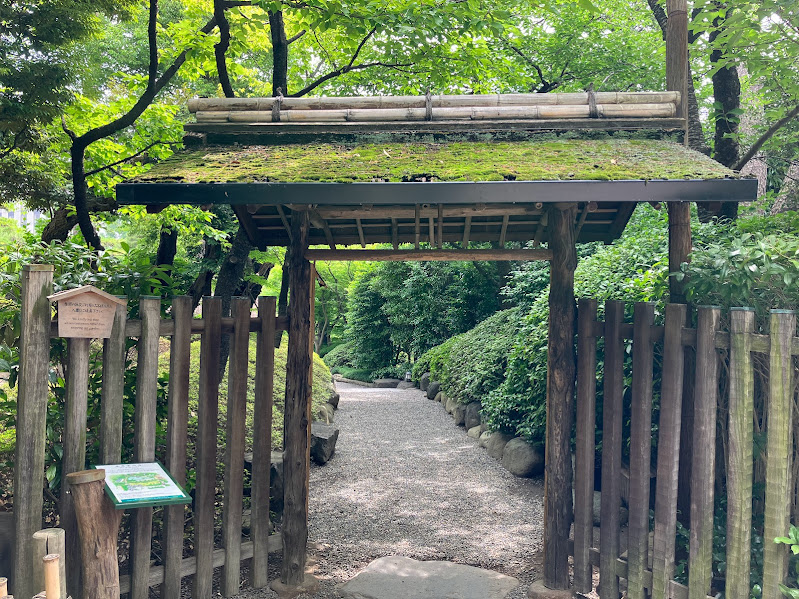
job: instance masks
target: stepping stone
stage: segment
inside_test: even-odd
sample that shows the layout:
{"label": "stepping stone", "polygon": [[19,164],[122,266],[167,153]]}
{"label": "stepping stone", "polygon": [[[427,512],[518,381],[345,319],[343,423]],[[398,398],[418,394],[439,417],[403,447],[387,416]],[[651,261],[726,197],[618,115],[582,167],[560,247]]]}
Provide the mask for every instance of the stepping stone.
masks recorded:
{"label": "stepping stone", "polygon": [[400,556],[388,556],[373,561],[350,581],[337,588],[343,599],[502,599],[520,584],[518,579],[487,570],[443,561],[418,561]]}

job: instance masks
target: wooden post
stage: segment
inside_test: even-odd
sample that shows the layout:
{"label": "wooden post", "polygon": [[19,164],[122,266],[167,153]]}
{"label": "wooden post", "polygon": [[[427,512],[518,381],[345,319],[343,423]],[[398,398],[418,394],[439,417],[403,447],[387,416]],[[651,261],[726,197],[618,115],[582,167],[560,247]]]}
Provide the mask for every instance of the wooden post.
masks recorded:
{"label": "wooden post", "polygon": [[111,336],[103,341],[103,366],[100,436],[100,464],[118,464],[121,459],[123,407],[126,337],[125,332],[127,306],[117,305]]}
{"label": "wooden post", "polygon": [[624,303],[620,301],[607,301],[605,309],[605,352],[604,375],[603,425],[600,556],[600,598],[605,599],[619,599],[619,583],[615,568],[620,546],[619,536],[621,497],[621,458],[624,384],[624,341],[621,330],[624,318]]}
{"label": "wooden post", "polygon": [[[166,465],[175,480],[181,485],[185,485],[186,475],[186,451],[187,439],[192,308],[191,298],[187,296],[173,297],[172,312],[175,329],[170,345],[170,366],[168,410],[167,448]],[[161,598],[170,599],[180,596],[181,582],[181,574],[180,569],[183,556],[183,545],[185,510],[185,505],[165,506],[164,517],[164,581],[161,587]]]}
{"label": "wooden post", "polygon": [[45,574],[43,566],[43,558],[50,554],[57,554],[63,557],[59,561],[60,595],[63,599],[67,597],[66,582],[66,571],[65,567],[66,557],[65,531],[61,528],[48,528],[36,532],[33,536],[34,544],[34,578],[35,588],[40,589],[44,588],[45,584]]}
{"label": "wooden post", "polygon": [[[155,444],[158,364],[158,350],[160,338],[160,297],[140,297],[139,308],[142,330],[138,345],[137,384],[136,403],[134,417],[134,462],[152,462],[155,458]],[[147,599],[149,592],[149,580],[153,507],[143,507],[135,509],[132,515],[131,532],[131,588],[130,599]]]}
{"label": "wooden post", "polygon": [[640,302],[634,306],[632,396],[630,442],[630,470],[628,546],[628,595],[630,599],[645,599],[644,582],[645,572],[648,568],[650,484],[652,441],[652,391],[654,352],[651,328],[654,324],[655,304]]}
{"label": "wooden post", "polygon": [[[90,339],[75,338],[67,340],[68,362],[67,372],[62,470],[62,478],[73,472],[85,470],[86,433],[87,415],[89,350]],[[81,570],[80,561],[81,557],[76,518],[71,491],[67,485],[62,485],[59,506],[60,525],[65,530],[67,562],[69,561],[67,586],[69,594],[76,598],[81,596]]]}
{"label": "wooden post", "polygon": [[308,458],[308,414],[307,409],[310,360],[308,345],[311,323],[311,266],[304,256],[307,245],[309,222],[307,211],[300,209],[293,212],[291,221],[292,237],[288,262],[290,288],[289,319],[289,342],[288,346],[284,424],[285,451],[284,456],[284,509],[282,539],[283,543],[283,557],[280,581],[274,581],[272,588],[300,589],[305,584],[306,548],[308,534],[306,477],[309,467]]}
{"label": "wooden post", "polygon": [[209,599],[212,595],[214,532],[214,513],[216,478],[216,462],[218,415],[219,370],[221,338],[221,298],[205,296],[203,300],[203,318],[205,325],[201,342],[196,463],[196,487],[194,508],[196,569],[192,595],[195,599]]}
{"label": "wooden post", "polygon": [[778,585],[783,584],[787,571],[787,561],[788,549],[786,545],[774,543],[773,539],[778,536],[785,536],[790,524],[789,515],[793,446],[793,397],[794,393],[793,360],[791,353],[792,340],[796,332],[796,316],[792,310],[771,310],[770,320],[769,391],[767,414],[766,473],[763,572],[763,599],[779,599],[783,596]]}
{"label": "wooden post", "polygon": [[7,596],[8,592],[8,581],[6,577],[0,577],[0,598]]}
{"label": "wooden post", "polygon": [[14,573],[11,583],[12,590],[20,597],[29,597],[39,591],[32,586],[33,548],[32,535],[42,527],[43,493],[47,403],[49,393],[48,380],[50,337],[51,305],[47,297],[52,294],[53,265],[24,265],[21,277],[21,322],[18,387],[14,481],[14,521],[17,541],[14,550]]}
{"label": "wooden post", "polygon": [[251,537],[253,544],[253,556],[251,568],[251,583],[254,588],[262,588],[268,584],[268,553],[272,419],[273,405],[274,347],[276,297],[259,297],[258,302],[258,313],[260,320],[260,328],[257,339],[253,416],[253,453],[251,507]]}
{"label": "wooden post", "polygon": [[688,43],[688,29],[687,0],[667,0],[666,4],[668,19],[666,31],[666,84],[667,90],[680,92],[680,100],[677,106],[677,112],[676,116],[685,118],[687,114]]}
{"label": "wooden post", "polygon": [[[313,379],[313,368],[315,328],[315,311],[316,281],[317,273],[315,263],[311,265],[310,306],[309,349],[308,347],[309,357],[308,380],[307,394],[308,392],[307,405],[307,417],[308,425],[307,434],[308,438],[307,457],[307,461],[310,466],[310,446],[312,413]],[[310,496],[310,467],[306,471],[306,493]],[[306,517],[308,516],[309,510],[309,503],[306,503]]]}
{"label": "wooden post", "polygon": [[720,309],[716,307],[700,307],[698,311],[696,356],[695,401],[693,423],[693,460],[691,484],[691,515],[689,573],[689,599],[705,599],[711,589],[712,567],[715,465],[718,389],[718,357],[715,346],[715,339],[720,320]]}
{"label": "wooden post", "polygon": [[234,323],[228,373],[228,392],[226,422],[226,439],[224,459],[224,500],[222,522],[225,557],[221,587],[224,597],[230,597],[239,593],[240,587],[243,484],[247,396],[250,298],[234,297],[231,303],[231,312]]}
{"label": "wooden post", "polygon": [[120,594],[117,547],[117,540],[122,511],[114,509],[113,505],[105,494],[104,488],[105,470],[88,470],[67,475],[66,480],[74,500],[80,539],[80,548],[82,556],[83,580],[83,599],[118,599]]}
{"label": "wooden post", "polygon": [[681,335],[688,308],[683,304],[667,304],[665,319],[660,421],[659,425],[654,539],[653,546],[653,580],[652,599],[668,599],[670,583],[674,571],[675,553],[676,513],[678,483],[682,396],[684,368],[683,349]]}
{"label": "wooden post", "polygon": [[574,272],[577,261],[573,222],[576,214],[576,205],[549,207],[549,244],[553,254],[550,273],[548,358],[547,363],[547,393],[544,542],[544,585],[552,589],[569,589],[568,553],[569,530],[572,518],[571,454],[570,444],[575,376],[574,336],[576,327],[574,289]]}
{"label": "wooden post", "polygon": [[727,470],[727,564],[726,596],[732,599],[748,599],[751,589],[750,582],[752,497],[753,487],[753,432],[754,410],[754,372],[751,351],[751,335],[754,331],[755,311],[749,308],[731,308],[730,322],[729,427],[729,464]]}
{"label": "wooden post", "polygon": [[[690,219],[690,202],[668,202],[668,211],[669,253],[669,273],[676,273],[680,271],[681,264],[688,261],[692,248],[692,239]],[[686,303],[685,289],[686,281],[676,276],[670,276],[669,280],[670,298],[670,303]]]}
{"label": "wooden post", "polygon": [[48,554],[42,557],[44,574],[44,585],[46,597],[50,599],[67,599],[61,592],[61,585],[59,564],[61,560],[60,554]]}
{"label": "wooden post", "polygon": [[590,550],[593,544],[593,504],[596,438],[596,355],[597,341],[593,331],[597,316],[597,301],[590,299],[580,299],[578,312],[577,393],[576,452],[574,535],[574,581],[575,591],[582,593],[590,593],[593,589]]}

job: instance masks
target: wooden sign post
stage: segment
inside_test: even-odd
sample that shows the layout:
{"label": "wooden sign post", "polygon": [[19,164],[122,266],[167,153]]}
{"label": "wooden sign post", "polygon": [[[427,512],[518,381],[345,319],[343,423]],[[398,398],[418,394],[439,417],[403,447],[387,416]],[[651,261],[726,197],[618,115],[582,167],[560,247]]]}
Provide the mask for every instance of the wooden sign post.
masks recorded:
{"label": "wooden sign post", "polygon": [[58,310],[58,336],[66,338],[110,338],[116,309],[118,305],[126,305],[127,300],[116,297],[92,286],[88,285],[47,296],[49,300],[57,302]]}

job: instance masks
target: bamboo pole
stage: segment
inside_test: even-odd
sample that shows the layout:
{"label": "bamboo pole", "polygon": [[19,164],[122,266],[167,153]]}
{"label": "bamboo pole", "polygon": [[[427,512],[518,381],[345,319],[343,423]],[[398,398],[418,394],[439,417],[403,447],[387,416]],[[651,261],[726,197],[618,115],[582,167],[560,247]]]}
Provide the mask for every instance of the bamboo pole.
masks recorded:
{"label": "bamboo pole", "polygon": [[49,365],[51,305],[47,297],[52,293],[53,265],[24,265],[21,277],[20,348],[19,354],[20,368],[18,379],[18,409],[17,413],[14,482],[14,521],[17,541],[14,550],[14,588],[18,596],[26,598],[31,596],[37,591],[32,587],[33,547],[32,536],[42,525],[44,468]]}
{"label": "bamboo pole", "polygon": [[[57,554],[63,557],[59,560],[60,580],[60,597],[67,597],[66,582],[66,569],[67,553],[65,541],[65,531],[61,528],[48,528],[36,532],[33,536],[34,546],[34,576],[35,588],[40,589],[45,588],[45,575],[43,567],[43,557],[49,554]],[[75,559],[75,564],[72,564],[70,557],[70,564],[79,567],[79,561]]]}
{"label": "bamboo pole", "polygon": [[0,577],[0,597],[5,597],[8,593],[8,589],[7,578],[3,577]]}
{"label": "bamboo pole", "polygon": [[60,554],[48,554],[42,558],[43,564],[44,574],[45,596],[49,599],[62,599],[60,587],[60,569],[59,571],[60,558]]}

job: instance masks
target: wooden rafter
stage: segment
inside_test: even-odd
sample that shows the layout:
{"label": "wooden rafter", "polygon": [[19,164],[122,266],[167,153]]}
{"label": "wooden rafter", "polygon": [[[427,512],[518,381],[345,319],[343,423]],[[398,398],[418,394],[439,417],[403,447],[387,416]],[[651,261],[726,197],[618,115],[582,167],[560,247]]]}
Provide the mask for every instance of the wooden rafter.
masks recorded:
{"label": "wooden rafter", "polygon": [[443,204],[439,204],[438,207],[437,237],[437,246],[440,250],[443,245],[443,213],[444,209]]}
{"label": "wooden rafter", "polygon": [[290,241],[292,238],[292,233],[290,225],[287,219],[284,211],[282,206],[276,205],[276,209],[279,215],[287,234]]}
{"label": "wooden rafter", "polygon": [[533,241],[533,246],[536,247],[540,244],[547,225],[548,216],[545,212],[542,216]]}
{"label": "wooden rafter", "polygon": [[429,224],[429,238],[428,243],[429,243],[431,247],[435,244],[435,239],[434,218],[430,216],[428,220]]}
{"label": "wooden rafter", "polygon": [[507,231],[509,222],[509,215],[505,214],[503,217],[502,225],[500,234],[499,243],[500,248],[504,248],[506,240]]}
{"label": "wooden rafter", "polygon": [[418,250],[420,246],[420,214],[421,210],[418,204],[414,206],[415,238],[414,247]]}
{"label": "wooden rafter", "polygon": [[249,212],[249,206],[245,205],[232,207],[241,225],[245,230],[251,242],[260,248],[263,248],[265,244],[263,238],[263,234],[256,225]]}
{"label": "wooden rafter", "polygon": [[366,245],[363,228],[362,225],[361,220],[360,218],[356,218],[356,224],[360,241],[361,246],[365,249]]}
{"label": "wooden rafter", "polygon": [[336,250],[335,243],[330,227],[325,219],[315,210],[311,210],[309,214],[311,223],[315,228],[322,229],[330,249]]}
{"label": "wooden rafter", "polygon": [[396,218],[391,218],[392,243],[393,249],[397,250],[399,246],[398,235],[398,226]]}
{"label": "wooden rafter", "polygon": [[470,215],[465,218],[464,229],[462,244],[463,250],[468,249],[472,218]]}
{"label": "wooden rafter", "polygon": [[422,250],[353,250],[341,249],[337,250],[315,249],[310,249],[305,252],[306,259],[311,260],[334,261],[476,261],[490,261],[494,260],[503,261],[517,260],[521,261],[544,260],[550,260],[552,255],[551,251],[543,249],[531,250],[520,249],[516,250],[483,249],[457,250],[426,249]]}

